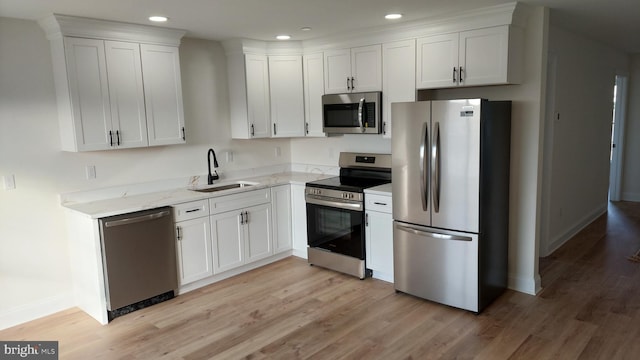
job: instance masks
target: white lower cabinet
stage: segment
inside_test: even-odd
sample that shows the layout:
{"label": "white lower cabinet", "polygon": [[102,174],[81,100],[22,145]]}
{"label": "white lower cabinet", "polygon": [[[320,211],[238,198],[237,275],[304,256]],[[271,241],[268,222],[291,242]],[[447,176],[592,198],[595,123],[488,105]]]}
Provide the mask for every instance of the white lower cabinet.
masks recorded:
{"label": "white lower cabinet", "polygon": [[365,216],[366,259],[367,267],[373,271],[373,277],[384,281],[393,282],[393,229],[392,206],[392,197],[365,193],[365,207],[366,211]]}
{"label": "white lower cabinet", "polygon": [[[271,217],[270,189],[264,189],[210,199],[210,206],[212,214],[210,218],[213,243],[214,265],[214,273],[220,273],[273,255]],[[216,214],[216,209],[226,210]]]}
{"label": "white lower cabinet", "polygon": [[179,285],[182,286],[208,277],[213,275],[213,259],[211,249],[212,243],[209,219],[209,209],[207,200],[201,200],[180,204],[174,205],[174,214],[176,222],[176,243]]}
{"label": "white lower cabinet", "polygon": [[271,192],[273,221],[273,241],[274,253],[279,253],[291,250],[292,248],[292,217],[291,194],[291,185],[281,185],[271,188]]}
{"label": "white lower cabinet", "polygon": [[177,248],[179,280],[180,287],[192,282],[206,278],[213,275],[213,261],[211,249],[211,234],[209,220],[209,216],[183,221],[176,223],[177,237]]}
{"label": "white lower cabinet", "polygon": [[292,221],[293,245],[292,243],[293,250],[292,255],[306,259],[307,257],[307,229],[306,212],[305,189],[305,184],[291,184],[291,197]]}
{"label": "white lower cabinet", "polygon": [[[176,243],[178,262],[178,269],[181,291],[188,291],[243,271],[241,267],[274,256],[273,227],[275,223],[272,214],[274,206],[271,201],[271,188],[266,188],[180,204],[173,205],[176,224]],[[277,195],[276,204],[282,201],[281,196]],[[240,268],[234,272],[222,273],[236,268]],[[284,188],[288,189],[288,185],[276,187],[276,189]],[[287,208],[282,211],[283,216],[287,216]],[[280,230],[281,233],[286,234],[286,230]]]}
{"label": "white lower cabinet", "polygon": [[239,211],[231,211],[211,216],[211,225],[214,242],[215,272],[217,273],[232,269],[243,265],[244,251],[243,244],[241,218],[244,215]]}

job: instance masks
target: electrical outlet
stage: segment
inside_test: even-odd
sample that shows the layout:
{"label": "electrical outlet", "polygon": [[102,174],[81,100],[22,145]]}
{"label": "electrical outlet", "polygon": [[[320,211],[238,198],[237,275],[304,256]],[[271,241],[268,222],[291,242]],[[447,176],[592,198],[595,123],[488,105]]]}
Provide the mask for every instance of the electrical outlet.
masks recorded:
{"label": "electrical outlet", "polygon": [[232,162],[233,162],[233,152],[231,151],[227,151],[226,154],[226,161],[227,163]]}
{"label": "electrical outlet", "polygon": [[281,155],[281,149],[280,147],[276,147],[275,150],[275,155],[276,157],[280,157]]}
{"label": "electrical outlet", "polygon": [[6,175],[8,176],[3,176],[4,190],[12,190],[16,188],[15,177],[14,175]]}

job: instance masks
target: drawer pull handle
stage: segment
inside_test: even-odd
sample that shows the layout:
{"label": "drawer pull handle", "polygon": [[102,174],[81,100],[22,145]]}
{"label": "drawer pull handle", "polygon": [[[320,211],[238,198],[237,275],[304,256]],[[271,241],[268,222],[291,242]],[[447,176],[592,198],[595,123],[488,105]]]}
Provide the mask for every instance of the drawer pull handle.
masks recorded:
{"label": "drawer pull handle", "polygon": [[186,210],[185,212],[188,213],[196,212],[202,210],[199,208],[195,209]]}
{"label": "drawer pull handle", "polygon": [[374,202],[375,205],[380,205],[385,206],[388,204],[379,202]]}

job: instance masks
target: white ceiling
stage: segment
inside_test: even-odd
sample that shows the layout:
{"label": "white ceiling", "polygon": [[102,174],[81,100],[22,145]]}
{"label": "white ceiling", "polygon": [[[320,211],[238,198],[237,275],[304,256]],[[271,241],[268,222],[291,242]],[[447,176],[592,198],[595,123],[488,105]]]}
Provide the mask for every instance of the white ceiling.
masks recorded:
{"label": "white ceiling", "polygon": [[[291,35],[293,40],[305,40],[343,33],[351,30],[382,26],[391,23],[382,17],[388,12],[400,12],[405,16],[396,22],[410,21],[447,15],[463,10],[512,2],[508,0],[0,0],[0,16],[36,20],[53,13],[135,23],[148,24],[147,17],[153,14],[167,15],[171,20],[163,26],[188,30],[187,36],[215,40],[221,40],[237,37],[265,40],[273,40],[275,35],[283,33]],[[640,0],[524,0],[520,2],[550,7],[553,23],[573,30],[627,52],[640,54],[640,21],[636,18],[640,13]],[[301,27],[312,27],[310,31],[302,31]]]}

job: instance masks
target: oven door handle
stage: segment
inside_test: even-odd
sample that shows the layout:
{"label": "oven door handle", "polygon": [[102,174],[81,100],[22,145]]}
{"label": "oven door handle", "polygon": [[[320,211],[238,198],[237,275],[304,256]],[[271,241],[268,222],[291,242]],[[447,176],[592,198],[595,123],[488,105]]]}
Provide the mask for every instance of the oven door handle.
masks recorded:
{"label": "oven door handle", "polygon": [[338,199],[330,199],[310,196],[310,195],[305,196],[306,203],[324,206],[337,208],[354,211],[363,211],[363,204],[359,202],[342,201]]}

